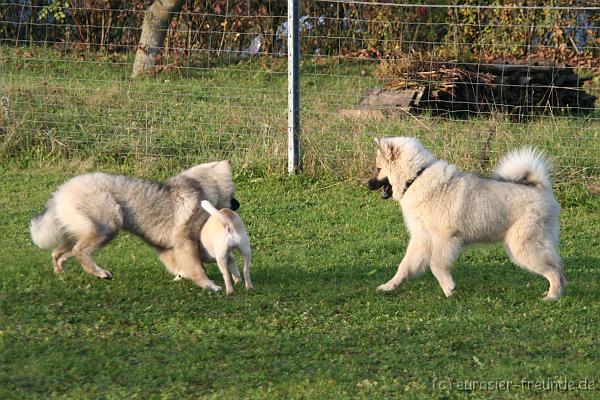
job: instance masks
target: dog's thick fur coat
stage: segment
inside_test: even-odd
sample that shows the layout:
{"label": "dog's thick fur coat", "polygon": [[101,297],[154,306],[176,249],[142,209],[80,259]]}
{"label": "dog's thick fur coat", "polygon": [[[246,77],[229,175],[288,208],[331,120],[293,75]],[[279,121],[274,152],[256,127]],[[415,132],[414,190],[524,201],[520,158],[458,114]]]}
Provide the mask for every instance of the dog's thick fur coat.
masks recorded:
{"label": "dog's thick fur coat", "polygon": [[382,291],[393,291],[410,277],[423,271],[429,266],[446,296],[452,296],[455,285],[450,269],[464,246],[470,244],[503,241],[507,254],[515,264],[545,277],[551,285],[544,298],[548,300],[555,300],[560,297],[566,283],[562,262],[557,250],[559,206],[552,192],[547,163],[542,154],[533,149],[524,149],[510,153],[500,162],[490,180],[473,174],[458,171],[456,166],[435,158],[417,139],[406,137],[374,139],[378,148],[376,159],[377,174],[368,182],[372,190],[383,187],[382,197],[387,198],[391,196],[399,202],[410,237],[406,253],[393,278],[377,288]]}
{"label": "dog's thick fur coat", "polygon": [[52,258],[55,272],[62,272],[64,263],[72,256],[77,258],[86,272],[101,278],[111,278],[111,273],[99,267],[92,259],[92,254],[113,239],[120,229],[125,229],[137,235],[157,249],[160,258],[169,271],[185,271],[185,276],[200,286],[217,291],[219,287],[207,277],[202,267],[198,242],[201,229],[209,216],[200,206],[201,200],[207,200],[219,207],[228,208],[237,201],[233,198],[235,190],[232,180],[230,161],[219,161],[195,166],[164,182],[155,182],[102,173],[90,173],[74,177],[62,185],[53,195],[42,213],[31,220],[30,229],[33,242],[40,248],[53,249]]}

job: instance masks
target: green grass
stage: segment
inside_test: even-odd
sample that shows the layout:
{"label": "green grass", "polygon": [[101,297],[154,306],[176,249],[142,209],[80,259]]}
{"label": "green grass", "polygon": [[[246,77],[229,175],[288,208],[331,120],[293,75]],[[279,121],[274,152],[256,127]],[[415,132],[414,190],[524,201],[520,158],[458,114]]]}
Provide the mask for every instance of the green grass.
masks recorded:
{"label": "green grass", "polygon": [[[0,95],[10,98],[10,110],[0,112],[0,335],[0,399],[45,398],[397,398],[595,398],[600,385],[598,369],[600,312],[599,227],[599,112],[583,118],[553,116],[518,124],[497,115],[466,120],[417,117],[355,120],[340,117],[337,110],[355,105],[363,90],[384,84],[371,76],[375,65],[304,59],[302,87],[302,137],[305,174],[284,180],[286,160],[286,68],[284,59],[261,59],[248,61],[210,60],[135,81],[128,79],[131,57],[37,48],[1,47],[0,52]],[[391,277],[404,252],[408,240],[397,204],[368,191],[359,182],[373,167],[373,136],[418,135],[438,156],[485,174],[506,150],[526,143],[541,147],[554,158],[557,195],[561,204],[561,250],[569,283],[564,297],[554,304],[541,301],[546,281],[511,265],[499,246],[470,248],[456,264],[457,295],[447,300],[430,272],[413,280],[392,296],[380,294],[374,289]],[[253,245],[253,279],[258,290],[249,294],[239,287],[232,298],[203,291],[189,282],[172,282],[150,247],[124,233],[97,255],[97,261],[115,275],[113,281],[101,281],[87,275],[71,260],[63,277],[52,274],[49,252],[37,249],[30,241],[27,228],[30,217],[40,211],[52,191],[68,177],[86,171],[100,170],[162,179],[194,163],[222,158],[233,159],[241,208]],[[595,390],[538,390],[533,385],[586,380]],[[511,390],[482,390],[481,386],[504,385]],[[216,266],[209,266],[209,276],[221,282]],[[530,380],[530,390],[520,385]]]}
{"label": "green grass", "polygon": [[[561,249],[569,284],[562,300],[550,304],[540,299],[547,285],[544,279],[516,268],[507,259],[499,246],[470,248],[458,261],[455,270],[458,293],[447,300],[430,272],[415,279],[390,296],[377,293],[375,287],[391,277],[408,241],[396,202],[381,200],[356,181],[315,180],[302,176],[291,179],[236,177],[241,210],[253,244],[252,274],[257,290],[251,294],[238,287],[233,297],[206,292],[187,281],[173,282],[149,247],[136,238],[124,233],[99,253],[96,260],[115,275],[112,281],[102,281],[85,274],[74,260],[63,277],[53,275],[48,251],[39,250],[29,241],[27,224],[59,183],[82,167],[59,163],[49,168],[4,168],[0,173],[0,265],[0,399],[92,398],[399,398],[596,398],[600,382],[598,370],[600,311],[599,251],[600,204],[595,197],[581,198],[577,205],[566,205],[561,215]],[[533,382],[594,381],[595,391],[536,390],[520,387],[522,379]],[[493,382],[510,381],[511,390],[461,390],[462,380]],[[222,279],[213,264],[207,271],[219,283]],[[572,192],[559,192],[563,205]],[[166,175],[161,172],[146,177],[160,178]]]}

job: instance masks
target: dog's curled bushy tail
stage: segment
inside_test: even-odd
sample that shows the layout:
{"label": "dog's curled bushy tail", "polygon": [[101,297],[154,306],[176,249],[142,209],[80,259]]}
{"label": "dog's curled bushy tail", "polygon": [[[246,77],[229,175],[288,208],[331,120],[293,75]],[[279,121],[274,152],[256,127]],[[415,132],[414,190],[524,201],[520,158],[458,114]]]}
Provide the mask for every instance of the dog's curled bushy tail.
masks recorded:
{"label": "dog's curled bushy tail", "polygon": [[551,185],[549,173],[550,165],[542,152],[534,148],[527,147],[522,149],[513,151],[507,154],[499,163],[493,174],[493,178],[516,183],[535,186],[547,189],[551,189]]}
{"label": "dog's curled bushy tail", "polygon": [[30,232],[34,244],[43,249],[51,249],[60,244],[63,240],[63,235],[59,225],[53,213],[51,208],[46,208],[43,212],[32,218],[30,222]]}

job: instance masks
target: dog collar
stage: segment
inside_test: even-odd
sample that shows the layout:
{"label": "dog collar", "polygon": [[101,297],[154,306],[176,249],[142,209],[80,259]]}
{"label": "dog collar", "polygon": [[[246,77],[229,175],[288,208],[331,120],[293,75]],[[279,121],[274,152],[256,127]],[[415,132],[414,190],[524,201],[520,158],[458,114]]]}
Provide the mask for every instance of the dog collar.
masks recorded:
{"label": "dog collar", "polygon": [[402,192],[402,196],[404,195],[409,188],[414,182],[428,167],[429,166],[426,166],[419,169],[414,177],[406,181],[404,189]]}

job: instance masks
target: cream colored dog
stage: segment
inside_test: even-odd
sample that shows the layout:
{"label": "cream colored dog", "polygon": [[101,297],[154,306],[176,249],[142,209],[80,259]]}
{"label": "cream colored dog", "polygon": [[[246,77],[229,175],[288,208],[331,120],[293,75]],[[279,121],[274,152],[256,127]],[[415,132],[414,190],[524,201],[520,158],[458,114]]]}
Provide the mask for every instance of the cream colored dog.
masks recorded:
{"label": "cream colored dog", "polygon": [[[231,272],[235,284],[241,282],[241,277],[233,256],[232,251],[237,248],[243,258],[243,272],[246,289],[254,289],[250,275],[250,247],[249,238],[243,222],[237,213],[227,208],[217,210],[209,201],[203,200],[200,206],[211,215],[200,232],[201,258],[203,262],[216,262],[223,276],[227,295],[233,294],[233,288],[230,276]],[[170,271],[176,274],[175,281],[186,277],[182,271]]]}
{"label": "cream colored dog", "polygon": [[377,173],[369,180],[369,186],[373,191],[382,187],[382,198],[393,197],[400,204],[410,237],[406,253],[393,278],[377,288],[382,291],[393,291],[410,277],[423,271],[429,266],[446,296],[451,296],[456,288],[450,269],[465,245],[503,241],[507,253],[511,260],[520,267],[541,275],[549,281],[549,289],[543,299],[554,300],[559,298],[566,283],[561,259],[557,250],[559,205],[552,192],[546,160],[538,150],[527,148],[509,153],[499,164],[491,178],[483,178],[476,175],[459,171],[456,166],[435,158],[417,139],[408,137],[374,139],[378,148],[376,160]]}

